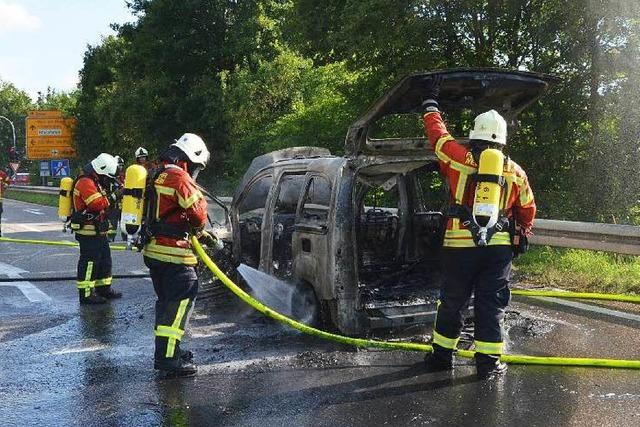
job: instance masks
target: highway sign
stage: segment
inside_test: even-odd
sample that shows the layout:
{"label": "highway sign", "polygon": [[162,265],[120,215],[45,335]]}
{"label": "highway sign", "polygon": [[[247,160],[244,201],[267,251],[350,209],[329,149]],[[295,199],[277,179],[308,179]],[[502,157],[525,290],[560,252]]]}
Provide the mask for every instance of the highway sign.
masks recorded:
{"label": "highway sign", "polygon": [[76,157],[76,151],[73,143],[74,131],[77,124],[77,120],[73,118],[65,118],[61,111],[49,110],[44,111],[30,111],[26,121],[26,154],[27,158],[32,160],[49,159],[54,159],[62,157],[71,158]]}
{"label": "highway sign", "polygon": [[61,111],[57,110],[32,110],[28,112],[28,116],[34,118],[63,118],[63,115]]}
{"label": "highway sign", "polygon": [[60,160],[51,160],[51,177],[66,177],[70,176],[70,168],[68,159],[64,159]]}
{"label": "highway sign", "polygon": [[42,177],[47,177],[51,176],[50,170],[50,162],[45,160],[46,161],[40,161],[39,165],[40,175]]}

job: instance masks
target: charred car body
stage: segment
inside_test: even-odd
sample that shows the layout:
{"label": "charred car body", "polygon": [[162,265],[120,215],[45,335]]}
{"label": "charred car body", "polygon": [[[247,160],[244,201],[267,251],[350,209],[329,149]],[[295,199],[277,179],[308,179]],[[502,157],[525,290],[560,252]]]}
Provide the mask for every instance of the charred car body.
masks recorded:
{"label": "charred car body", "polygon": [[375,103],[371,109],[348,129],[345,156],[333,156],[325,148],[299,147],[272,152],[254,159],[234,194],[230,213],[233,237],[233,258],[236,263],[243,263],[313,292],[323,319],[343,333],[357,335],[365,334],[372,329],[427,323],[434,319],[440,283],[439,258],[446,202],[445,190],[438,190],[437,159],[423,136],[399,137],[393,134],[399,123],[398,117],[408,117],[415,126],[419,115],[425,77],[440,73],[444,77],[440,98],[441,109],[447,113],[455,111],[478,113],[494,108],[513,124],[518,113],[542,95],[555,79],[549,76],[525,72],[508,72],[497,70],[464,69],[415,74],[405,78]]}

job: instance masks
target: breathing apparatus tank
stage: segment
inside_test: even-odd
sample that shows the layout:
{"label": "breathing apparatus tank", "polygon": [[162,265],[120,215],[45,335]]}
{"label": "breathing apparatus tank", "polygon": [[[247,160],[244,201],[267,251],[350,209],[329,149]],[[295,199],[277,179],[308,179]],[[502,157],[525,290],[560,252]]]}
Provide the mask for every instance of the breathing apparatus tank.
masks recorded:
{"label": "breathing apparatus tank", "polygon": [[72,202],[73,186],[74,180],[69,177],[61,178],[59,190],[59,194],[58,215],[60,220],[65,223],[67,222],[72,213]]}
{"label": "breathing apparatus tank", "polygon": [[147,172],[146,168],[140,165],[135,164],[128,167],[125,174],[125,181],[123,194],[121,220],[121,230],[128,235],[128,245],[130,248],[132,243],[142,228],[144,213],[145,192],[147,176]]}
{"label": "breathing apparatus tank", "polygon": [[503,170],[504,164],[504,155],[500,150],[494,149],[486,149],[480,154],[475,196],[472,211],[472,216],[474,221],[479,227],[477,246],[486,246],[488,242],[487,236],[488,230],[498,222],[500,211],[501,188],[504,184]]}

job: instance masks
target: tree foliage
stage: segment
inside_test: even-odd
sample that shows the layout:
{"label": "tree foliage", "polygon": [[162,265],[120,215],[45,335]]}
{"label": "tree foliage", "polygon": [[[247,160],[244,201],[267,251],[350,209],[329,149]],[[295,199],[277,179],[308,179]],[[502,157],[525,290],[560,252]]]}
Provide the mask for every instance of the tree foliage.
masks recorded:
{"label": "tree foliage", "polygon": [[636,220],[640,191],[638,187],[639,79],[638,70],[640,5],[622,0],[395,0],[328,0],[321,2],[309,0],[131,0],[130,5],[138,21],[117,28],[119,33],[86,50],[76,111],[80,122],[79,134],[81,155],[88,157],[100,151],[113,151],[128,158],[139,144],[157,154],[185,130],[202,134],[214,153],[208,179],[219,189],[228,190],[252,158],[267,151],[295,145],[324,146],[339,154],[348,125],[376,98],[401,77],[414,71],[456,67],[498,67],[558,74],[564,81],[523,114],[510,139],[510,155],[527,169],[544,217],[630,222]]}
{"label": "tree foliage", "polygon": [[[28,112],[32,107],[32,101],[27,93],[18,89],[11,83],[0,80],[0,116],[4,116],[12,122],[15,128],[16,138],[18,146],[23,145],[25,135],[24,120]],[[13,138],[11,125],[5,119],[0,119],[0,167],[4,168],[9,159],[9,148],[13,146]]]}

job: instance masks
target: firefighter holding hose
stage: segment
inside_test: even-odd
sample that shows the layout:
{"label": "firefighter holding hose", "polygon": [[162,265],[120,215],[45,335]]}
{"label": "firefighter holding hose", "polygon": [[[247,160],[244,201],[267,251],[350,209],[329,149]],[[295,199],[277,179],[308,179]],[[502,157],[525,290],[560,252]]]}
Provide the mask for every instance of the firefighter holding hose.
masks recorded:
{"label": "firefighter holding hose", "polygon": [[488,378],[504,373],[508,367],[499,360],[503,350],[502,321],[510,299],[509,280],[514,253],[522,252],[526,246],[526,238],[530,234],[536,211],[534,197],[524,170],[501,152],[506,145],[507,131],[506,121],[494,109],[478,115],[469,137],[469,146],[460,144],[449,134],[439,111],[438,98],[443,76],[435,76],[426,80],[426,95],[422,105],[425,131],[431,146],[439,160],[440,172],[447,181],[450,189],[450,202],[442,253],[443,283],[433,334],[433,353],[426,357],[427,368],[431,371],[453,370],[453,357],[463,324],[463,311],[474,294],[475,327],[474,342],[477,373],[480,378]]}
{"label": "firefighter holding hose", "polygon": [[190,235],[196,235],[203,244],[212,247],[218,247],[220,243],[215,237],[204,230],[207,217],[207,203],[195,181],[199,172],[207,166],[210,154],[203,140],[195,134],[186,133],[160,156],[161,167],[152,173],[146,196],[146,229],[147,241],[143,249],[144,261],[149,269],[157,297],[156,306],[154,367],[167,377],[190,376],[197,374],[197,366],[192,363],[193,353],[179,348],[198,292],[198,279],[195,268],[197,260],[189,241]]}

